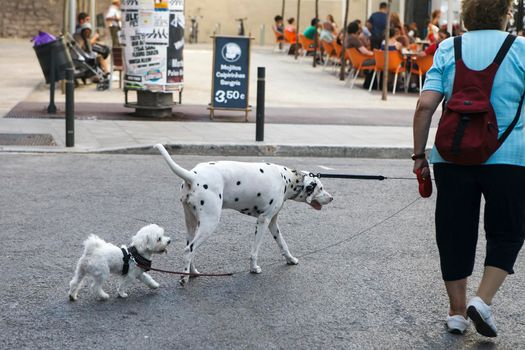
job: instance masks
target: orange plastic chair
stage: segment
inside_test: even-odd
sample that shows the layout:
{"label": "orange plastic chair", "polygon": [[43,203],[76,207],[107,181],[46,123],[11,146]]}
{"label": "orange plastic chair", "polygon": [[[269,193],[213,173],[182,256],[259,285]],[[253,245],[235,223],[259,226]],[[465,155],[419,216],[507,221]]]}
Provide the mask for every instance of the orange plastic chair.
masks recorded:
{"label": "orange plastic chair", "polygon": [[333,43],[322,40],[321,39],[321,43],[323,48],[326,55],[325,63],[323,69],[324,70],[327,66],[330,61],[334,64],[334,57],[337,60],[336,52]]}
{"label": "orange plastic chair", "polygon": [[313,52],[316,50],[314,46],[314,40],[309,39],[304,36],[303,34],[299,34],[299,41],[302,47],[302,53],[300,61],[301,63],[305,56],[306,57],[309,52]]}
{"label": "orange plastic chair", "polygon": [[284,32],[284,37],[285,41],[291,44],[295,44],[296,42],[297,36],[295,32],[291,32],[286,30]]}
{"label": "orange plastic chair", "polygon": [[337,41],[334,40],[333,44],[335,52],[336,57],[338,57],[338,61],[340,59],[342,52],[342,45],[338,44]]}
{"label": "orange plastic chair", "polygon": [[[389,59],[389,63],[387,73],[391,73],[395,74],[393,89],[393,94],[395,94],[396,90],[397,81],[399,73],[403,73],[406,72],[405,64],[405,60],[402,55],[398,50],[388,50]],[[369,91],[371,91],[373,86],[373,81],[377,75],[377,81],[379,86],[379,73],[383,72],[384,66],[384,50],[374,50],[375,66],[374,73],[371,82],[370,86]],[[387,75],[388,80],[388,74]]]}
{"label": "orange plastic chair", "polygon": [[416,65],[412,65],[410,72],[412,74],[417,74],[419,77],[419,89],[421,95],[423,80],[422,78],[424,74],[425,74],[429,71],[432,66],[433,62],[433,55],[429,55],[421,57],[417,57],[415,61]]}
{"label": "orange plastic chair", "polygon": [[345,50],[348,55],[354,71],[354,75],[349,75],[347,82],[352,79],[351,89],[353,87],[358,76],[361,71],[370,71],[375,69],[375,64],[368,63],[370,64],[364,65],[367,60],[373,59],[373,56],[369,56],[365,55],[355,48],[352,48]]}

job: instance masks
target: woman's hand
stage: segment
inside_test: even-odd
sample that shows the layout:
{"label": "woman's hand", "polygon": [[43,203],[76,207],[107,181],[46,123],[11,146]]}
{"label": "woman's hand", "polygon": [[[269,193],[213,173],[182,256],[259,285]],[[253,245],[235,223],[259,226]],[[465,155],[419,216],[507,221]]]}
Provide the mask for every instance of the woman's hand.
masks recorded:
{"label": "woman's hand", "polygon": [[421,174],[423,178],[425,178],[429,175],[430,175],[429,163],[428,162],[426,159],[416,159],[414,162],[413,173],[416,174],[416,172],[418,169],[422,169]]}

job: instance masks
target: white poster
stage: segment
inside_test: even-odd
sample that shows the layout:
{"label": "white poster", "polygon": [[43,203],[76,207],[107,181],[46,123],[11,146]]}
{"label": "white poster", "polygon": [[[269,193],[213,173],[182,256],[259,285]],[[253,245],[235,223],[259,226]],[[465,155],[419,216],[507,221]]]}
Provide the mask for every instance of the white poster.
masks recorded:
{"label": "white poster", "polygon": [[[125,69],[124,82],[126,89],[157,91],[176,91],[182,88],[183,61],[182,54],[184,43],[184,18],[183,14],[184,0],[122,0],[123,26],[121,35],[124,49]],[[174,31],[174,26],[178,28]]]}

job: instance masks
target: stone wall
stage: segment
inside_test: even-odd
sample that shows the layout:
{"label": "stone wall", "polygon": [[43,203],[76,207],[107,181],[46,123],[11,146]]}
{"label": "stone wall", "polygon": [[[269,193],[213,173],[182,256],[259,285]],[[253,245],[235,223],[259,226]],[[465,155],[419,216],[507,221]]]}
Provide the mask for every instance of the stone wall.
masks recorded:
{"label": "stone wall", "polygon": [[0,37],[13,37],[28,38],[36,35],[40,29],[55,34],[61,31],[62,23],[62,12],[63,0],[0,0]]}
{"label": "stone wall", "polygon": [[[0,37],[8,37],[29,38],[34,36],[41,30],[54,34],[59,34],[62,30],[63,22],[64,0],[0,0]],[[111,0],[96,0],[96,13],[105,13],[110,4]],[[78,11],[84,11],[89,13],[89,0],[77,0]]]}

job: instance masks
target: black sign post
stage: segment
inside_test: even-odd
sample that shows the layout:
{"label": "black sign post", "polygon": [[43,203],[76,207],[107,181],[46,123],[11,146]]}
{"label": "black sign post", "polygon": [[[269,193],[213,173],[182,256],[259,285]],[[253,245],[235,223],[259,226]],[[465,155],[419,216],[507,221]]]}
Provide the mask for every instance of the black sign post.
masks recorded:
{"label": "black sign post", "polygon": [[245,112],[245,121],[248,122],[248,114],[251,110],[249,103],[249,81],[251,37],[237,36],[213,36],[214,50],[212,77],[211,102],[209,106],[210,114],[210,118],[213,120],[215,110],[226,110],[241,111]]}

